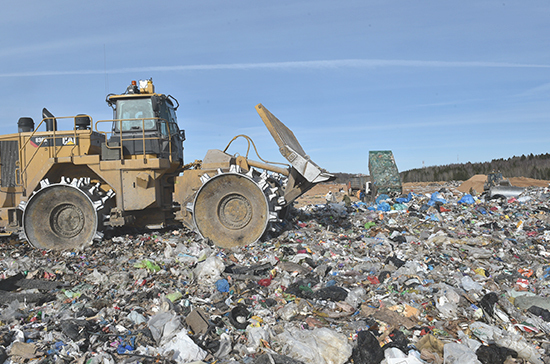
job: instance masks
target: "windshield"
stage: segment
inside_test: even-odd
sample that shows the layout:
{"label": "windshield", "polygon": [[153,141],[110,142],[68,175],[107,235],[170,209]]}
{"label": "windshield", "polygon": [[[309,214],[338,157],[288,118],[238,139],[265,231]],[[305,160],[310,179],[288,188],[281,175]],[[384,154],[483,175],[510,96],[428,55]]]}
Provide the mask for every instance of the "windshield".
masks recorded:
{"label": "windshield", "polygon": [[143,125],[145,125],[145,130],[154,130],[156,125],[151,100],[150,98],[139,98],[141,99],[117,100],[116,110],[117,119],[122,119],[120,121],[115,121],[114,130],[118,132],[119,126],[119,122],[122,124],[122,131],[141,130]]}

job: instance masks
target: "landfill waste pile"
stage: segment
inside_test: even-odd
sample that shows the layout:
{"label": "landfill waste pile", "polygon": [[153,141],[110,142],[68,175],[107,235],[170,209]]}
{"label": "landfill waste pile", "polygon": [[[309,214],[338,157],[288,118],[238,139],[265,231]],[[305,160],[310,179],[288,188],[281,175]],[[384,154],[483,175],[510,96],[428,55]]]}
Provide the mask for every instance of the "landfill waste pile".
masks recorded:
{"label": "landfill waste pile", "polygon": [[545,188],[527,188],[519,198],[490,200],[460,192],[452,186],[429,193],[410,193],[393,199],[381,194],[372,204],[358,202],[346,205],[339,194],[335,203],[302,206],[291,211],[290,219],[278,235],[243,248],[222,249],[212,245],[193,232],[181,229],[117,235],[81,250],[60,252],[35,249],[13,238],[0,241],[0,363],[187,363],[304,364],[531,363],[550,363],[550,193]]}

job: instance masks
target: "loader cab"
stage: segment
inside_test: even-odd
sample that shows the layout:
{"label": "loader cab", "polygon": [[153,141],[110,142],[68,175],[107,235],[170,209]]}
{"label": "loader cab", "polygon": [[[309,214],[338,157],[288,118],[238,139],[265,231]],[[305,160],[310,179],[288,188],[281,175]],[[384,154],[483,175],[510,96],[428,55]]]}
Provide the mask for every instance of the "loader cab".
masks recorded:
{"label": "loader cab", "polygon": [[119,95],[109,95],[106,100],[112,108],[114,113],[112,129],[112,136],[109,140],[110,146],[122,143],[124,155],[156,154],[161,158],[170,158],[176,162],[183,163],[183,142],[185,138],[185,132],[179,129],[176,116],[176,110],[178,106],[177,100],[170,95],[156,94],[152,88],[152,82],[148,80],[150,88],[139,88],[130,86],[125,94]]}

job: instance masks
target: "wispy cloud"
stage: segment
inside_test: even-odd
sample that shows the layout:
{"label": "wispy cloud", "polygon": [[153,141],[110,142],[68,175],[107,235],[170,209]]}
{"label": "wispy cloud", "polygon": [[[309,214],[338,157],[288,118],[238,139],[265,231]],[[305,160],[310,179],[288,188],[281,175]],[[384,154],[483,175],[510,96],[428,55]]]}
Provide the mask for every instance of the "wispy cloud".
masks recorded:
{"label": "wispy cloud", "polygon": [[547,113],[543,111],[527,113],[521,110],[516,111],[506,110],[501,113],[497,112],[478,112],[470,114],[452,115],[442,114],[442,115],[429,118],[410,116],[407,122],[399,122],[391,119],[387,119],[382,122],[361,123],[356,121],[356,117],[350,117],[347,125],[335,125],[333,122],[327,125],[321,122],[316,124],[315,128],[299,126],[292,127],[295,133],[308,138],[316,138],[328,135],[368,135],[375,132],[394,131],[398,130],[402,133],[414,130],[447,130],[452,127],[458,127],[462,128],[474,126],[477,128],[482,127],[495,128],[495,124],[499,129],[505,126],[512,125],[518,125],[529,119],[529,125],[546,125],[547,121]]}
{"label": "wispy cloud", "polygon": [[[106,71],[110,74],[118,74],[142,72],[158,72],[228,70],[247,70],[264,69],[279,70],[312,69],[367,68],[392,67],[428,67],[451,68],[550,68],[550,65],[537,64],[498,62],[483,62],[479,61],[465,62],[443,61],[401,60],[366,59],[346,59],[344,60],[329,60],[307,61],[250,63],[217,64],[162,66],[156,66],[112,69]],[[98,74],[104,74],[105,70],[95,69],[97,70],[49,71],[32,71],[5,73],[1,73],[0,77],[20,77],[43,76],[77,75]]]}
{"label": "wispy cloud", "polygon": [[517,95],[519,97],[523,97],[527,96],[528,97],[540,95],[541,96],[545,96],[549,94],[550,92],[550,83],[546,83],[527,90]]}

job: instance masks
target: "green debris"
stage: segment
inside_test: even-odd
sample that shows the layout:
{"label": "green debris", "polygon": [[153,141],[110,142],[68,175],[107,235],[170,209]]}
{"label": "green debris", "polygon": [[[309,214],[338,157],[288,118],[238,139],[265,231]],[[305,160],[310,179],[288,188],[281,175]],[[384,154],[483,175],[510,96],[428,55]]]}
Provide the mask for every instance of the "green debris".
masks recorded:
{"label": "green debris", "polygon": [[149,260],[142,260],[134,265],[135,268],[144,268],[151,272],[153,272],[155,273],[160,271],[161,270],[160,266]]}
{"label": "green debris", "polygon": [[365,229],[367,229],[367,230],[376,225],[376,223],[372,221],[370,221],[364,224]]}

